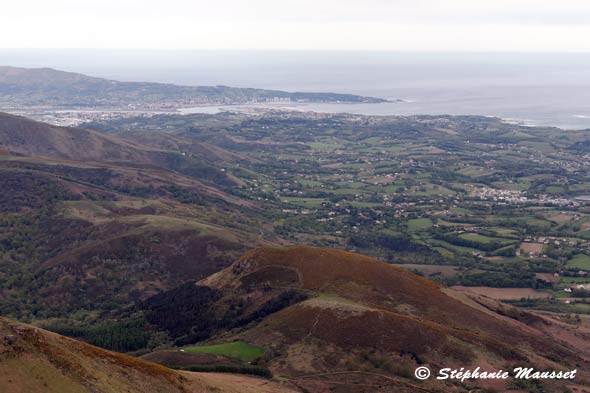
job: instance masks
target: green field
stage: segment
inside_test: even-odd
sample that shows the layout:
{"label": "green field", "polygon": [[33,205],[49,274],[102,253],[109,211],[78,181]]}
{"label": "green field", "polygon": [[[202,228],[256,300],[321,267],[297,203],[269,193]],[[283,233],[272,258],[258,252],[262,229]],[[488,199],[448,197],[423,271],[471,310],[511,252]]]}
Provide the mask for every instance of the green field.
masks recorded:
{"label": "green field", "polygon": [[203,353],[224,356],[240,360],[246,362],[252,361],[260,357],[264,353],[264,349],[260,347],[240,341],[235,342],[205,346],[195,346],[185,347],[183,351],[190,353]]}
{"label": "green field", "polygon": [[478,242],[484,244],[489,244],[495,242],[499,243],[503,245],[506,245],[514,243],[514,241],[509,239],[491,237],[473,233],[469,233],[465,234],[462,234],[458,237],[460,237],[464,239],[473,241]]}
{"label": "green field", "polygon": [[376,208],[381,207],[384,205],[382,203],[368,202],[355,201],[351,201],[347,203],[347,204],[353,207],[360,208]]}
{"label": "green field", "polygon": [[511,237],[517,236],[519,235],[518,231],[513,229],[499,228],[489,228],[498,235],[502,236]]}
{"label": "green field", "polygon": [[307,208],[317,208],[321,206],[321,204],[327,201],[323,198],[313,198],[293,197],[286,197],[282,199],[282,202]]}
{"label": "green field", "polygon": [[573,258],[568,261],[566,267],[568,268],[586,270],[590,270],[590,256],[583,254],[578,254]]}
{"label": "green field", "polygon": [[429,218],[420,218],[418,219],[412,219],[408,221],[408,229],[411,231],[418,231],[428,229],[432,227],[433,223],[431,219]]}
{"label": "green field", "polygon": [[564,284],[569,283],[573,283],[590,284],[590,278],[586,277],[569,277],[564,276],[560,277],[559,282]]}
{"label": "green field", "polygon": [[462,246],[455,245],[442,240],[434,239],[430,239],[429,242],[432,246],[433,245],[439,246],[451,252],[463,253],[467,253],[471,254],[476,253],[482,252],[481,251],[475,248],[466,247]]}

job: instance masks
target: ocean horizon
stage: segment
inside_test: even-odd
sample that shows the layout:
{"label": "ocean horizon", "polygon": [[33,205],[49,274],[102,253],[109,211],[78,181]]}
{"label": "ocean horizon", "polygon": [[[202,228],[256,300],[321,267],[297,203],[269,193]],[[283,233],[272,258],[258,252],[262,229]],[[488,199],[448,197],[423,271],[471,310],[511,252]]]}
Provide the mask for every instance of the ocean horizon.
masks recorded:
{"label": "ocean horizon", "polygon": [[[116,80],[157,82],[187,85],[221,85],[295,91],[350,93],[404,101],[380,104],[327,104],[283,105],[284,109],[308,110],[320,112],[344,112],[371,115],[478,115],[498,117],[528,125],[553,126],[569,129],[590,129],[590,53],[495,53],[473,52],[390,52],[368,51],[228,51],[198,50],[194,51],[172,50],[56,50],[1,49],[0,54],[0,65],[27,67],[48,67]],[[199,110],[213,111],[213,107]]]}

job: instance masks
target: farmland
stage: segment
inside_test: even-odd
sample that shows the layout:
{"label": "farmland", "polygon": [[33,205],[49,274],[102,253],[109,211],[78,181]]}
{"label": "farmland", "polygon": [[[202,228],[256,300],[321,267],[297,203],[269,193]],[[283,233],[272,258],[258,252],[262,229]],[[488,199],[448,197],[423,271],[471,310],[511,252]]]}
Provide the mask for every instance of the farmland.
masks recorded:
{"label": "farmland", "polygon": [[[27,123],[20,128],[45,137],[47,144],[31,145],[9,133],[14,127],[6,127],[4,143],[14,154],[0,156],[3,189],[0,248],[5,263],[0,288],[5,296],[0,308],[5,315],[41,324],[53,330],[117,350],[134,350],[150,341],[136,318],[129,322],[131,338],[118,335],[122,328],[117,319],[104,324],[101,318],[183,284],[186,280],[200,280],[230,265],[248,248],[263,244],[302,244],[366,254],[449,286],[482,287],[524,295],[542,293],[561,303],[550,303],[550,308],[586,309],[582,303],[590,283],[590,207],[577,198],[590,192],[590,154],[585,143],[586,133],[548,128],[528,128],[479,117],[371,117],[270,111],[254,115],[227,113],[212,115],[167,115],[109,120],[87,124],[76,132],[86,150],[65,149],[64,141],[71,140],[71,130]],[[169,337],[160,336],[149,345],[171,342]],[[102,151],[92,150],[96,144],[110,147]],[[18,123],[18,118],[8,117],[7,124]],[[64,238],[57,246],[50,238]]]}
{"label": "farmland", "polygon": [[[498,288],[525,288],[556,293],[568,278],[576,277],[585,282],[585,271],[590,271],[590,259],[585,255],[590,249],[590,208],[574,198],[590,190],[589,162],[584,132],[517,126],[492,118],[443,116],[385,117],[311,114],[272,111],[256,116],[231,114],[178,116],[159,116],[149,119],[126,119],[87,125],[105,131],[124,135],[131,125],[135,131],[165,129],[176,135],[238,151],[251,159],[246,163],[225,166],[225,170],[240,181],[241,187],[230,192],[259,205],[271,225],[266,233],[288,243],[301,243],[361,252],[401,266],[405,264],[426,277],[446,284]],[[558,274],[555,283],[542,279],[543,274]],[[425,266],[442,266],[446,269],[432,269]],[[221,142],[225,138],[240,142]]]}
{"label": "farmland", "polygon": [[590,270],[590,256],[589,256],[585,254],[577,254],[577,255],[568,261],[566,266],[569,268],[575,269],[586,270]]}

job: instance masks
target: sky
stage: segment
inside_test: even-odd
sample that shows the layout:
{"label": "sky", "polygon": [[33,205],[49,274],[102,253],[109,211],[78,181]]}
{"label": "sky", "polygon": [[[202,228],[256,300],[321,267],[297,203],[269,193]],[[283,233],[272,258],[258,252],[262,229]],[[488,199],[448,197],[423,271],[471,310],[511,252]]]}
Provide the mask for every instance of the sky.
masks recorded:
{"label": "sky", "polygon": [[523,51],[590,51],[590,0],[306,0],[49,0],[3,1],[0,17],[0,48],[97,48],[120,49],[230,49],[383,50]]}

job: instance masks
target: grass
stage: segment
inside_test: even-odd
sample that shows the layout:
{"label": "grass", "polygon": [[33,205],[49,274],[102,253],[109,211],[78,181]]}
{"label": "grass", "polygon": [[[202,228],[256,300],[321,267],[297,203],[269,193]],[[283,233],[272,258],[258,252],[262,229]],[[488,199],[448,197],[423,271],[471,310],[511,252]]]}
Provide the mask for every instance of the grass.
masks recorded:
{"label": "grass", "polygon": [[471,167],[467,167],[460,170],[458,172],[463,175],[471,177],[477,177],[486,176],[494,173],[494,171],[491,171],[486,169],[482,167],[478,167],[472,166]]}
{"label": "grass", "polygon": [[303,180],[299,180],[299,183],[307,187],[316,188],[322,187],[323,185],[323,183],[318,181],[313,180],[301,179]]}
{"label": "grass", "polygon": [[360,208],[372,208],[381,207],[384,205],[381,203],[369,202],[351,201],[349,202],[347,202],[347,204],[353,207]]}
{"label": "grass", "polygon": [[551,227],[551,223],[549,221],[533,218],[526,218],[525,222],[526,222],[527,225],[534,226],[539,227],[537,228],[547,229]]}
{"label": "grass", "polygon": [[408,191],[408,195],[411,195],[417,197],[434,197],[440,195],[446,196],[450,195],[454,195],[457,193],[442,186],[431,184],[426,184],[418,186],[414,186]]}
{"label": "grass", "polygon": [[589,256],[585,254],[578,254],[573,258],[568,261],[566,267],[568,268],[584,270],[590,270],[590,256]]}
{"label": "grass", "polygon": [[590,278],[586,277],[573,277],[561,276],[560,279],[560,283],[582,283],[587,284],[585,283],[590,283]]}
{"label": "grass", "polygon": [[281,199],[283,203],[287,203],[298,206],[308,208],[316,208],[321,207],[322,203],[326,202],[326,199],[322,198],[313,198],[293,197],[286,197]]}
{"label": "grass", "polygon": [[366,307],[352,300],[344,298],[336,294],[328,293],[323,293],[323,292],[318,294],[318,296],[310,298],[306,304],[313,304],[314,300],[331,302],[357,306],[362,307]]}
{"label": "grass", "polygon": [[528,182],[512,182],[514,183],[506,182],[494,182],[493,184],[495,188],[513,190],[520,191],[524,191],[529,189],[531,184]]}
{"label": "grass", "polygon": [[564,193],[565,191],[565,189],[563,187],[559,186],[548,186],[546,189],[547,192],[552,193]]}
{"label": "grass", "polygon": [[475,248],[466,247],[454,245],[445,241],[436,239],[430,239],[429,242],[430,244],[439,246],[451,252],[466,253],[481,253],[481,251]]}
{"label": "grass", "polygon": [[334,184],[337,186],[343,188],[350,188],[354,189],[366,187],[368,185],[367,184],[363,182],[353,181],[339,181]]}
{"label": "grass", "polygon": [[501,228],[497,228],[493,227],[495,228],[489,228],[498,235],[503,236],[513,237],[518,237],[519,235],[518,231],[511,229]]}
{"label": "grass", "polygon": [[364,190],[343,188],[341,189],[330,190],[329,192],[334,195],[360,195],[367,194],[368,192]]}
{"label": "grass", "polygon": [[570,192],[585,192],[590,191],[590,184],[588,183],[579,183],[581,184],[569,185],[569,188]]}
{"label": "grass", "polygon": [[236,342],[204,346],[194,346],[182,348],[189,353],[203,353],[224,356],[240,360],[246,362],[252,361],[260,357],[264,352],[263,348],[241,341],[236,341]]}
{"label": "grass", "polygon": [[478,234],[470,233],[466,233],[468,234],[461,234],[460,237],[464,239],[469,240],[475,241],[483,244],[487,244],[495,242],[505,245],[514,243],[514,241],[509,239],[501,238],[490,237]]}
{"label": "grass", "polygon": [[214,234],[219,236],[223,235],[225,238],[230,239],[234,238],[233,234],[222,227],[221,227],[191,219],[160,215],[136,215],[132,216],[124,216],[117,220],[123,223],[138,225],[136,224],[142,224],[142,226],[128,233],[139,234],[149,230],[155,229],[162,230],[191,230],[198,232],[202,235],[210,235]]}
{"label": "grass", "polygon": [[420,218],[418,219],[412,219],[408,221],[408,229],[411,231],[418,231],[427,229],[431,228],[433,224],[431,219],[429,218]]}
{"label": "grass", "polygon": [[442,255],[446,257],[451,258],[454,256],[454,253],[442,247],[433,247],[433,251],[434,250],[438,252]]}
{"label": "grass", "polygon": [[427,276],[438,274],[440,274],[445,277],[453,277],[457,275],[459,271],[457,266],[450,266],[430,265],[408,264],[400,264],[395,266],[411,271],[418,271]]}
{"label": "grass", "polygon": [[468,215],[473,214],[472,211],[469,210],[464,208],[458,207],[454,207],[450,209],[451,212],[455,214],[459,214]]}

